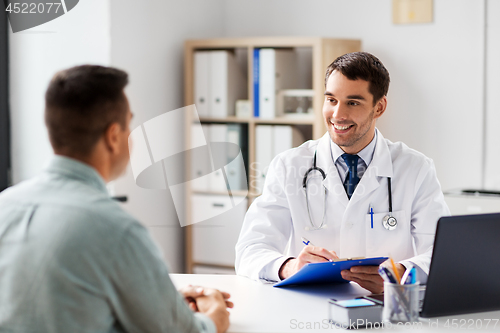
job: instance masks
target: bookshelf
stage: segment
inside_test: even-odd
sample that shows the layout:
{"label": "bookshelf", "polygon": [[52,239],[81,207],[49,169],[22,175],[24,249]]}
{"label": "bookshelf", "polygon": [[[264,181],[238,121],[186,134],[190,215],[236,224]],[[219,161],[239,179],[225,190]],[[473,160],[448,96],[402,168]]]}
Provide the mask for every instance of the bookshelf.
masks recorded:
{"label": "bookshelf", "polygon": [[[253,37],[251,38],[227,38],[192,40],[187,40],[184,45],[184,79],[185,105],[195,104],[195,52],[200,51],[229,50],[233,51],[239,55],[240,64],[246,73],[247,79],[247,99],[252,101],[254,95],[253,74],[253,59],[254,49],[266,48],[302,50],[306,60],[301,62],[302,69],[305,69],[308,89],[313,89],[312,105],[314,117],[303,118],[281,117],[272,119],[250,118],[240,118],[233,116],[218,118],[200,117],[200,123],[205,124],[242,124],[248,128],[248,166],[256,161],[256,127],[260,125],[289,125],[306,130],[305,140],[320,138],[326,131],[323,121],[322,108],[324,97],[324,77],[327,66],[337,57],[346,53],[361,51],[361,40],[353,40],[311,37]],[[227,272],[235,268],[229,264],[208,263],[193,259],[194,246],[198,246],[193,240],[193,225],[187,225],[185,234],[186,256],[186,273],[193,273],[196,266],[204,269]],[[192,204],[193,196],[200,195],[216,195],[222,193],[209,191],[194,191],[187,187],[185,191],[186,205],[186,216],[187,222],[191,220],[194,208]],[[192,115],[186,115],[185,122],[185,140],[187,147],[190,147],[192,119]],[[252,181],[250,181],[248,192],[248,206],[259,194]],[[250,180],[256,177],[256,171],[252,168],[248,168],[248,179]],[[191,165],[191,161],[188,155],[185,166],[189,175]],[[233,191],[233,195],[243,195],[247,192]]]}

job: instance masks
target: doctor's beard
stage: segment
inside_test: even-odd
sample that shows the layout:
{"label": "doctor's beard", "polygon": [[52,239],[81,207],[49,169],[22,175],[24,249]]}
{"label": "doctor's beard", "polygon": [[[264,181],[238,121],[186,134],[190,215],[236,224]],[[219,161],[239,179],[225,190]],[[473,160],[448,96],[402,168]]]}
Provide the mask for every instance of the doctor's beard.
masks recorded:
{"label": "doctor's beard", "polygon": [[328,132],[332,141],[338,145],[341,149],[345,151],[344,147],[349,148],[360,144],[359,151],[349,153],[357,153],[360,151],[370,143],[374,136],[375,118],[374,120],[375,108],[373,108],[370,112],[368,116],[363,122],[359,123],[352,122],[344,124],[334,122],[335,124],[342,125],[355,125],[345,134],[337,134],[331,122],[332,118],[328,118],[326,122]]}

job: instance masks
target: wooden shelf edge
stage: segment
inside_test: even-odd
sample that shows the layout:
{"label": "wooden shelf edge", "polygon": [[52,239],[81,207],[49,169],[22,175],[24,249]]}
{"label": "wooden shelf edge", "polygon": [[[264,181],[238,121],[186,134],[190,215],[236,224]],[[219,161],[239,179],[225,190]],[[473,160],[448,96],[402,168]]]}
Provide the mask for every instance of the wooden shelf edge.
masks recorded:
{"label": "wooden shelf edge", "polygon": [[281,125],[313,125],[317,121],[314,117],[308,118],[287,118],[283,117],[270,119],[250,118],[239,118],[235,117],[221,118],[212,118],[204,117],[199,119],[201,123],[237,123],[248,124],[252,123],[257,124],[267,124],[274,125],[272,124]]}
{"label": "wooden shelf edge", "polygon": [[263,119],[255,118],[252,120],[257,124],[268,124],[289,125],[298,125],[296,124],[305,125],[313,125],[315,121],[315,119],[311,117],[312,118],[286,118],[282,117],[282,118],[267,119]]}
{"label": "wooden shelf edge", "polygon": [[288,48],[303,47],[316,47],[320,45],[324,42],[336,42],[353,41],[351,39],[316,37],[298,36],[275,36],[273,37],[245,37],[241,38],[233,37],[209,39],[210,40],[202,39],[193,39],[185,41],[185,46],[194,49],[218,49],[216,48],[225,49],[263,47]]}
{"label": "wooden shelf edge", "polygon": [[[228,192],[216,191],[191,191],[192,194],[205,195],[220,195],[227,196],[228,194]],[[244,191],[231,191],[232,196],[242,196],[255,197],[260,195],[261,194],[250,193],[243,190]]]}
{"label": "wooden shelf edge", "polygon": [[235,117],[219,118],[218,118],[203,117],[199,119],[201,123],[248,123],[252,121],[252,119],[250,118],[239,118]]}

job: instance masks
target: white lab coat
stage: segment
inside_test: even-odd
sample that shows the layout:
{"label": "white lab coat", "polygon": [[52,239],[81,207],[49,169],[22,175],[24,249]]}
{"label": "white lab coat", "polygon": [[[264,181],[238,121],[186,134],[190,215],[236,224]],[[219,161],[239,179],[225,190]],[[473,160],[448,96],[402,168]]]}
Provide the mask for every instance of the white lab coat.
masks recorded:
{"label": "white lab coat", "polygon": [[[349,201],[331,154],[330,137],[327,132],[321,139],[309,141],[296,148],[287,151],[275,157],[269,168],[262,195],[255,199],[247,212],[236,248],[236,273],[254,279],[279,280],[278,271],[284,261],[290,257],[296,257],[304,247],[300,237],[305,237],[315,245],[335,251],[340,258],[390,256],[407,266],[412,263],[428,275],[437,220],[442,216],[450,214],[440,187],[432,160],[400,142],[393,143],[385,139],[379,131],[373,158]],[[312,194],[309,201],[315,225],[320,226],[324,203],[324,190],[317,191],[323,184],[326,189],[326,228],[312,230],[307,210],[305,195],[302,184],[304,174],[312,166],[313,156],[317,149],[317,166],[323,169],[327,177],[323,182],[317,174],[308,184]],[[392,195],[393,215],[398,221],[397,229],[390,231],[383,227],[382,220],[389,212],[387,177],[392,177]],[[372,229],[369,211],[370,205],[374,212]]]}

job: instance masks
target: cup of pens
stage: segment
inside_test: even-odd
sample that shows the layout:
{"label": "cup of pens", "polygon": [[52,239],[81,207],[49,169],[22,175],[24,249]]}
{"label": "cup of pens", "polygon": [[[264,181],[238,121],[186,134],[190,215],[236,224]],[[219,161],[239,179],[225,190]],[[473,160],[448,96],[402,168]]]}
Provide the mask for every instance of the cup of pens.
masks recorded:
{"label": "cup of pens", "polygon": [[399,323],[402,322],[417,322],[419,315],[419,283],[416,282],[416,273],[415,268],[408,270],[406,274],[399,280],[388,268],[382,267],[379,270],[380,274],[384,279],[384,305],[382,317],[383,322]]}

